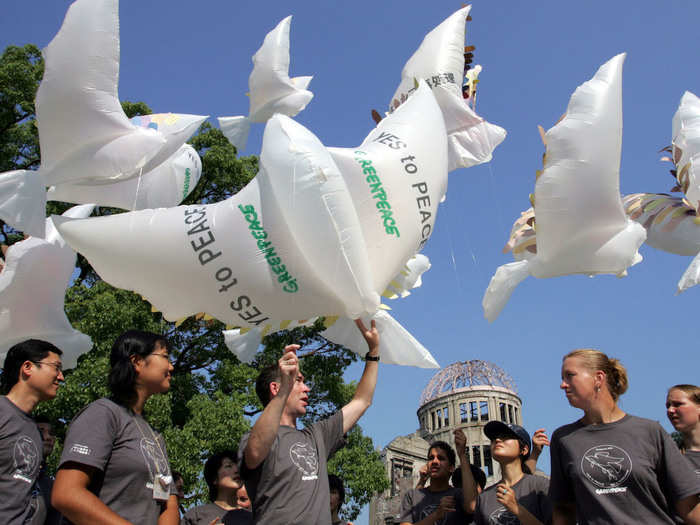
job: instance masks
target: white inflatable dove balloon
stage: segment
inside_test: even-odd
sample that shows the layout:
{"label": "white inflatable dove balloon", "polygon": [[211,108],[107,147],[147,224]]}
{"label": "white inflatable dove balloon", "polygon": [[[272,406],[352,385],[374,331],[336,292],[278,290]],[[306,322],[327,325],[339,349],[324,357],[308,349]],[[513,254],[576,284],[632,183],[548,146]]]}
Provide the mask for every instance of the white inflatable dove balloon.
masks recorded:
{"label": "white inflatable dove balloon", "polygon": [[[64,296],[75,268],[76,254],[64,241],[54,227],[51,219],[45,219],[45,238],[30,237],[9,247],[6,254],[5,265],[0,274],[0,361],[4,361],[7,351],[14,345],[22,341],[33,338],[50,342],[63,351],[62,360],[65,369],[76,367],[78,356],[90,350],[93,346],[90,337],[72,328],[64,310]],[[82,205],[70,209],[62,216],[73,218],[83,218],[91,215],[94,205]]]}
{"label": "white inflatable dove balloon", "polygon": [[[382,294],[432,234],[438,205],[447,186],[447,154],[445,126],[438,104],[423,81],[410,100],[379,125],[357,148],[327,150],[312,133],[286,116],[275,114],[266,125],[258,175],[236,195],[220,203],[134,212],[79,221],[56,218],[62,236],[89,261],[101,277],[112,285],[139,293],[172,321],[203,312],[243,331],[254,328],[262,335],[292,326],[290,320],[308,320],[321,316],[354,318],[376,314]],[[418,283],[415,274],[405,284]],[[419,271],[420,263],[407,273]]]}
{"label": "white inflatable dove balloon", "polygon": [[572,96],[564,118],[545,134],[546,149],[543,171],[538,173],[535,189],[534,208],[536,219],[536,256],[498,267],[482,300],[486,319],[493,322],[505,305],[517,284],[529,275],[542,278],[573,274],[612,274],[624,276],[628,267],[642,261],[638,249],[647,237],[644,228],[626,216],[619,191],[619,171],[621,151],[622,127],[621,85],[624,54],[620,54],[601,66],[593,78],[578,87]]}
{"label": "white inflatable dove balloon", "polygon": [[[130,122],[122,109],[117,93],[119,72],[119,31],[118,0],[78,0],[69,7],[60,31],[43,51],[45,63],[44,75],[36,96],[36,110],[41,152],[41,164],[39,170],[45,187],[63,184],[102,184],[125,180],[151,171],[176,153],[206,117],[194,115],[179,115],[178,123],[167,135],[151,127],[141,127]],[[43,196],[28,203],[27,214],[31,214],[36,222],[45,215],[45,201]],[[68,191],[63,191],[63,198],[69,202],[86,202],[79,195],[71,196]],[[22,192],[19,183],[16,193]]]}
{"label": "white inflatable dove balloon", "polygon": [[401,82],[392,98],[389,111],[394,110],[402,104],[415,89],[415,78],[423,78],[433,90],[444,117],[448,136],[448,146],[449,172],[461,167],[468,167],[490,161],[494,149],[505,139],[506,133],[504,129],[489,123],[472,110],[463,97],[462,90],[465,63],[464,54],[464,46],[466,22],[471,6],[466,6],[453,14],[426,35],[418,49],[404,66],[401,75]]}
{"label": "white inflatable dove balloon", "polygon": [[292,117],[302,111],[313,97],[313,93],[307,90],[308,85],[313,77],[307,76],[289,78],[290,52],[290,26],[292,15],[284,19],[266,36],[262,45],[252,58],[254,66],[249,78],[249,90],[250,107],[248,117],[218,117],[221,130],[239,152],[245,149],[250,128],[251,122],[264,123],[276,113]]}

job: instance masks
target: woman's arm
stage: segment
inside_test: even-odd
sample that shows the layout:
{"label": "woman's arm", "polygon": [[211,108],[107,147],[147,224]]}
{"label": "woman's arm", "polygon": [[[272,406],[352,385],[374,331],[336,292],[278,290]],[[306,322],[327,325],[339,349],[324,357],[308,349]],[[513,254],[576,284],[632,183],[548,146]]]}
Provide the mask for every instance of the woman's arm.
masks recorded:
{"label": "woman's arm", "polygon": [[179,519],[178,502],[177,496],[172,493],[169,497],[162,510],[158,520],[158,525],[179,525],[180,521]]}
{"label": "woman's arm", "polygon": [[73,462],[67,462],[59,469],[53,487],[51,497],[52,505],[75,525],[132,525],[129,521],[122,518],[110,509],[94,494],[87,489],[91,480],[98,470],[92,467]]}
{"label": "woman's arm", "polygon": [[573,504],[557,503],[553,505],[552,521],[552,525],[575,525],[576,519],[575,505]]}
{"label": "woman's arm", "polygon": [[679,514],[683,519],[685,524],[700,525],[700,497],[697,495],[693,495],[676,502],[676,508]]}

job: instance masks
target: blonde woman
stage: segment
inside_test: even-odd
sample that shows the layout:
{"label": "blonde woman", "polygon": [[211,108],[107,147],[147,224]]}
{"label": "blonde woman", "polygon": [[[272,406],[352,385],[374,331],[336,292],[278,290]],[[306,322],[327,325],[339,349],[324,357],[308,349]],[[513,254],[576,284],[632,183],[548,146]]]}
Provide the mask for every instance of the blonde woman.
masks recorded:
{"label": "blonde woman", "polygon": [[626,368],[616,359],[612,359],[597,350],[581,349],[573,351],[563,358],[561,387],[571,405],[584,411],[583,418],[555,430],[551,442],[551,465],[550,496],[553,506],[553,524],[562,524],[673,524],[674,509],[687,523],[700,524],[700,482],[668,434],[656,422],[627,414],[617,405],[619,397],[629,388]]}
{"label": "blonde woman", "polygon": [[667,395],[666,404],[667,417],[673,426],[682,436],[683,441],[680,449],[700,478],[700,387],[688,384],[680,384],[670,388]]}

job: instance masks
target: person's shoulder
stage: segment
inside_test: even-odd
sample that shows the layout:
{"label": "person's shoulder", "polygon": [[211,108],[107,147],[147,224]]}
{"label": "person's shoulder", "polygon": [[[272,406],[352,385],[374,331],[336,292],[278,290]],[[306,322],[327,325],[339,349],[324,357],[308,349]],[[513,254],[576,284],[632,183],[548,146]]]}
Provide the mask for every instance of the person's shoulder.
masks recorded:
{"label": "person's shoulder", "polygon": [[5,396],[0,396],[0,421],[4,422],[17,417],[21,417],[22,411],[11,401]]}
{"label": "person's shoulder", "polygon": [[541,475],[531,474],[525,473],[523,480],[526,481],[527,486],[531,489],[542,491],[548,491],[549,485],[549,479]]}
{"label": "person's shoulder", "polygon": [[584,426],[580,419],[571,423],[563,425],[558,428],[553,432],[552,437],[552,441],[560,440],[571,434],[584,427]]}
{"label": "person's shoulder", "polygon": [[655,429],[662,428],[658,421],[653,420],[642,417],[637,416],[630,414],[626,414],[620,421],[621,423],[631,425],[636,425]]}
{"label": "person's shoulder", "polygon": [[[183,521],[185,524],[190,523],[197,523],[201,516],[201,515],[206,513],[210,508],[215,505],[212,503],[206,503],[189,509],[183,516]],[[224,512],[222,509],[222,513]]]}
{"label": "person's shoulder", "polygon": [[119,421],[127,416],[127,409],[107,398],[100,398],[90,403],[84,407],[73,417],[72,424],[80,420],[82,422],[87,420],[106,419],[113,421]]}

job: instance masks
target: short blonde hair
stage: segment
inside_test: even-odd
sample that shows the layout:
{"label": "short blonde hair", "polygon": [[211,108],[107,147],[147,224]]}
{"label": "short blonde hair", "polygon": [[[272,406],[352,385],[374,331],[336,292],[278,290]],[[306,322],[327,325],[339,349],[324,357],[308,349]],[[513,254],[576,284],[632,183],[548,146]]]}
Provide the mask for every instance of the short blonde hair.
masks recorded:
{"label": "short blonde hair", "polygon": [[594,349],[576,349],[564,356],[563,360],[571,357],[575,357],[581,360],[585,367],[592,372],[601,371],[605,373],[606,377],[606,383],[609,391],[614,400],[627,391],[629,385],[626,368],[621,363],[618,359],[610,358],[604,353]]}
{"label": "short blonde hair", "polygon": [[678,390],[684,392],[688,396],[691,401],[697,405],[700,405],[700,387],[696,385],[688,384],[680,384],[672,386],[668,390],[668,394],[673,390]]}

